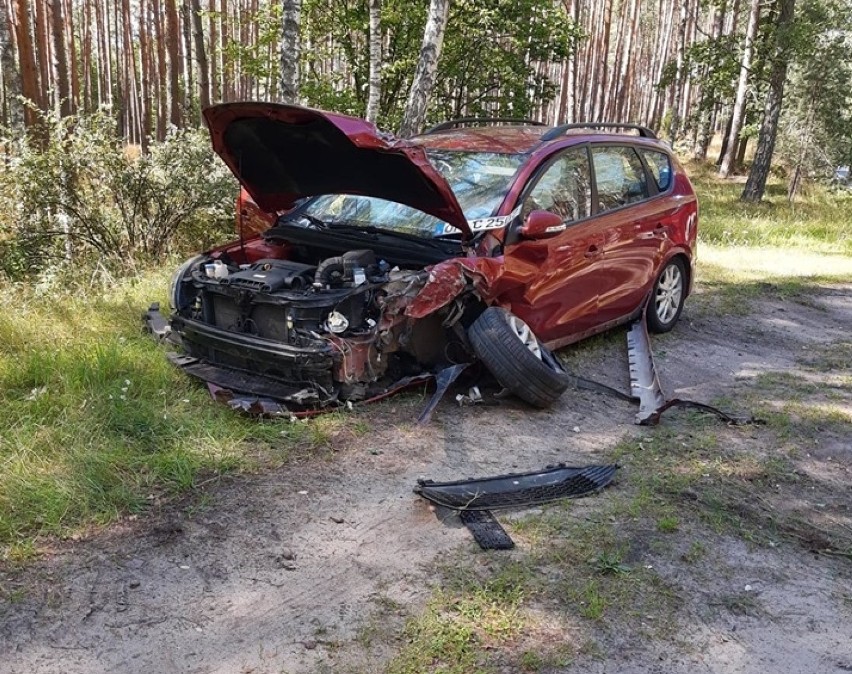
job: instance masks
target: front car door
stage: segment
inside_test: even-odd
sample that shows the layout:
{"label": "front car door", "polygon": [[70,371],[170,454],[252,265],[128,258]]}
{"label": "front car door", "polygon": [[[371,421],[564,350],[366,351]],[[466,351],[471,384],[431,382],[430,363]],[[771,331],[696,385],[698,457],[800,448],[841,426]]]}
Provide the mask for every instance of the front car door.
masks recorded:
{"label": "front car door", "polygon": [[590,163],[587,146],[569,148],[556,155],[533,179],[520,198],[520,223],[533,210],[545,210],[558,214],[563,220],[564,230],[547,239],[531,240],[522,238],[504,247],[505,271],[512,277],[525,280],[524,286],[512,288],[497,300],[526,322],[540,339],[553,345],[571,342],[572,336],[588,331],[598,323],[597,313],[601,257],[605,240],[603,227],[593,215]]}

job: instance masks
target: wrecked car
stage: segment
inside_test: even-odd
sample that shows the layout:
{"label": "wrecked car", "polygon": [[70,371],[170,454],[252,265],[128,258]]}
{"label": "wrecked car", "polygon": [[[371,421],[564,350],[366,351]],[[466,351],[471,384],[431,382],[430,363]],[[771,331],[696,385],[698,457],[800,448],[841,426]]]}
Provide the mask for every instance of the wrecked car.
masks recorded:
{"label": "wrecked car", "polygon": [[233,103],[210,107],[204,113],[214,148],[241,183],[253,224],[235,241],[190,259],[174,275],[171,291],[170,335],[181,343],[184,368],[207,382],[303,408],[318,408],[373,398],[399,382],[455,364],[481,362],[503,387],[534,406],[547,407],[566,389],[569,380],[550,351],[645,315],[651,331],[664,332],[675,326],[692,285],[698,206],[690,182],[669,148],[640,126],[583,125],[543,126],[533,122],[481,119],[447,122],[412,140],[399,140],[361,119],[296,106],[262,103]]}

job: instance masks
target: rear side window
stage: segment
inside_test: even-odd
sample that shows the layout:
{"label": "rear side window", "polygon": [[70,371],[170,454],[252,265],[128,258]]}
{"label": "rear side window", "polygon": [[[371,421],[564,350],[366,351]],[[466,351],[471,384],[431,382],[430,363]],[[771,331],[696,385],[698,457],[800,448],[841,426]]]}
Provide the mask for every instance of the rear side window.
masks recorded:
{"label": "rear side window", "polygon": [[606,146],[593,149],[592,154],[597,187],[598,211],[602,212],[618,208],[649,197],[649,191],[642,163],[633,148],[622,146]]}
{"label": "rear side window", "polygon": [[640,151],[648,166],[656,182],[659,192],[664,192],[668,190],[671,185],[672,179],[672,171],[669,157],[663,153],[651,150],[642,149]]}

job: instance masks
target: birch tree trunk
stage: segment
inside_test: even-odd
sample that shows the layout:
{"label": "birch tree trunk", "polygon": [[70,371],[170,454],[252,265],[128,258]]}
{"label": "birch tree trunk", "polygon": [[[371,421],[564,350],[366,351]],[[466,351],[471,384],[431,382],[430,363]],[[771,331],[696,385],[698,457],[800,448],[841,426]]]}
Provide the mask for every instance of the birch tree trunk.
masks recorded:
{"label": "birch tree trunk", "polygon": [[428,100],[434,84],[449,13],[449,0],[430,0],[430,4],[419,59],[407,101],[399,134],[403,137],[409,137],[419,132],[425,120]]}
{"label": "birch tree trunk", "polygon": [[381,94],[381,71],[382,49],[382,38],[380,22],[381,14],[381,0],[369,0],[369,49],[370,53],[369,76],[369,90],[366,117],[368,121],[375,123],[378,117]]}
{"label": "birch tree trunk", "polygon": [[720,175],[725,178],[729,176],[733,169],[736,154],[737,142],[742,126],[748,89],[748,77],[750,72],[755,40],[760,14],[760,0],[751,0],[751,4],[743,51],[737,90],[726,148],[719,171]]}
{"label": "birch tree trunk", "polygon": [[301,0],[283,0],[282,36],[280,53],[281,71],[281,79],[280,96],[283,103],[294,104],[298,103],[299,89],[300,34],[301,11]]}
{"label": "birch tree trunk", "polygon": [[755,155],[741,199],[748,202],[756,202],[761,200],[764,193],[776,141],[779,119],[781,111],[789,57],[788,52],[788,33],[794,17],[795,0],[779,0],[780,8],[775,30],[772,67],[762,123]]}
{"label": "birch tree trunk", "polygon": [[21,84],[20,75],[15,60],[14,44],[12,40],[12,33],[10,29],[14,22],[10,21],[9,9],[5,1],[0,1],[0,68],[2,68],[3,96],[3,121],[10,126],[19,126],[23,121],[23,110],[17,96],[21,94]]}

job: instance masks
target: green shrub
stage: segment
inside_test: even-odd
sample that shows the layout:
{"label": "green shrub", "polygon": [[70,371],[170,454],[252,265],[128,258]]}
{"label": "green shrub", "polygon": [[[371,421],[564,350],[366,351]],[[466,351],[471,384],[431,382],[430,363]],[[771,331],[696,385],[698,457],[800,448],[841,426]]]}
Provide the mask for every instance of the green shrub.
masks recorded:
{"label": "green shrub", "polygon": [[213,152],[206,132],[199,130],[173,130],[163,142],[152,144],[146,153],[115,138],[114,121],[101,112],[89,115],[63,118],[50,114],[43,117],[40,135],[8,137],[3,141],[5,166],[0,177],[0,269],[11,277],[40,276],[68,262],[89,269],[100,263],[114,270],[125,270],[163,258],[182,243],[190,242],[196,250],[199,241],[210,242],[223,221],[232,222],[236,183],[223,163]]}

